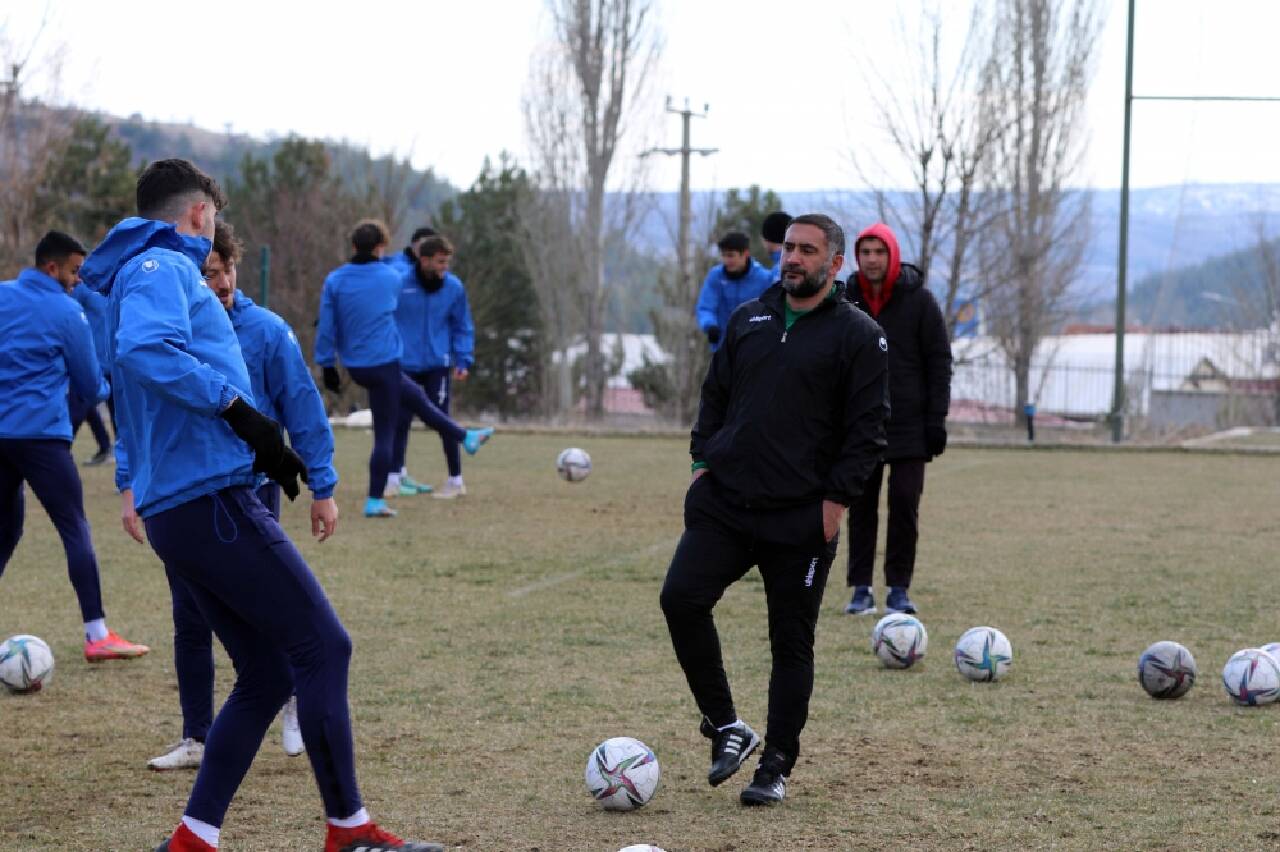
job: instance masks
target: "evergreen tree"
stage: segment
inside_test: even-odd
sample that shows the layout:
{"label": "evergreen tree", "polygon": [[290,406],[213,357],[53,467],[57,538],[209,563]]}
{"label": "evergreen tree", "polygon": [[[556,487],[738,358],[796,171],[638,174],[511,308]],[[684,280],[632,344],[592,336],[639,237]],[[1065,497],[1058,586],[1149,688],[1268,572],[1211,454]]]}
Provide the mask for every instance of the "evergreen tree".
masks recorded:
{"label": "evergreen tree", "polygon": [[454,386],[458,404],[468,409],[494,411],[502,418],[535,410],[540,396],[540,372],[541,322],[532,277],[518,238],[520,228],[518,213],[523,198],[531,191],[529,177],[505,152],[495,166],[487,157],[481,172],[469,189],[443,205],[438,221],[440,229],[456,246],[451,268],[465,283],[476,329],[475,364],[467,381]]}

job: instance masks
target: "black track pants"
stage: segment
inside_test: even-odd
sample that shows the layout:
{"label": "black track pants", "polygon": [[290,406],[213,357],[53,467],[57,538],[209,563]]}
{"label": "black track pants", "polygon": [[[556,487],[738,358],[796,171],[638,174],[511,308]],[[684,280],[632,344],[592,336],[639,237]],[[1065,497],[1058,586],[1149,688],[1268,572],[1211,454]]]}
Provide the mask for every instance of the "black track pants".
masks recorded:
{"label": "black track pants", "polygon": [[838,537],[824,542],[821,501],[794,508],[766,510],[740,508],[727,501],[711,473],[693,482],[685,498],[685,529],[667,573],[660,599],[677,656],[701,713],[717,728],[738,718],[723,663],[712,611],[728,586],[742,577],[754,565],[759,566],[765,587],[772,658],[766,743],[780,750],[793,764],[799,753],[799,735],[806,722],[814,675],[813,653],[815,630],[828,571],[835,555]]}
{"label": "black track pants", "polygon": [[[919,506],[924,486],[926,461],[922,459],[888,461],[889,472],[888,515],[884,572],[887,586],[909,587],[913,576],[918,537]],[[881,463],[869,474],[863,494],[849,506],[849,547],[847,583],[851,587],[872,585],[878,525],[879,498],[885,463]]]}

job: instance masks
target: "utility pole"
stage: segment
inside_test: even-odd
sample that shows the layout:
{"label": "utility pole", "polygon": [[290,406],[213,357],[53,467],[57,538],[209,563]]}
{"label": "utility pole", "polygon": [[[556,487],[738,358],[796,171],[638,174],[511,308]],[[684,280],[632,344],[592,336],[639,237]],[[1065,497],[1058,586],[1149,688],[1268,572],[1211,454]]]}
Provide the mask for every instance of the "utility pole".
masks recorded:
{"label": "utility pole", "polygon": [[668,95],[665,108],[666,112],[680,115],[682,119],[682,142],[680,148],[653,148],[644,152],[643,156],[654,154],[677,155],[681,156],[681,175],[677,259],[680,291],[688,296],[692,291],[689,250],[691,221],[690,159],[693,154],[708,156],[717,152],[715,148],[691,148],[691,118],[706,118],[709,111],[709,105],[704,104],[701,112],[691,111],[687,97],[683,109],[675,109],[672,104],[672,98]]}

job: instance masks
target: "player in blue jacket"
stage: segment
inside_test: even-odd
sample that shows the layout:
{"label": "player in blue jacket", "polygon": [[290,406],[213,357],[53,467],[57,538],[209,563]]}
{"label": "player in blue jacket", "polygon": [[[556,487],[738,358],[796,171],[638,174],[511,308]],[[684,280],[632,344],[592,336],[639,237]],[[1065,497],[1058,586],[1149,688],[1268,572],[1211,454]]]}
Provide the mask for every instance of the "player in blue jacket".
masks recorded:
{"label": "player in blue jacket", "polygon": [[[443,236],[433,235],[420,242],[416,267],[403,277],[396,319],[403,344],[402,368],[446,415],[450,412],[451,380],[465,381],[474,360],[474,328],[464,286],[448,269],[454,252],[452,244]],[[414,482],[404,467],[412,417],[410,412],[402,410],[395,438],[393,468],[387,488],[404,495],[430,491],[432,487]],[[458,442],[446,433],[440,433],[448,474],[446,484],[433,495],[441,499],[451,499],[465,494]]]}
{"label": "player in blue jacket", "polygon": [[409,274],[415,266],[418,258],[418,250],[422,242],[427,238],[437,234],[436,230],[427,225],[416,229],[411,236],[410,243],[400,252],[386,255],[382,258],[382,262],[390,266],[401,276]]}
{"label": "player in blue jacket", "polygon": [[[339,513],[332,496],[338,477],[332,463],[334,443],[323,404],[292,330],[277,314],[256,305],[236,287],[236,266],[243,249],[230,224],[218,221],[210,254],[203,270],[206,283],[228,311],[248,369],[256,408],[282,425],[307,468],[307,483],[313,495],[311,514],[313,527],[327,539],[325,520]],[[183,719],[183,739],[164,754],[150,760],[147,766],[158,771],[199,767],[213,714],[214,666],[211,629],[186,582],[167,571],[173,603],[175,670]],[[283,747],[291,757],[303,753],[304,746],[297,718],[296,697],[291,697],[282,714]],[[125,530],[141,543],[145,543],[139,519],[133,509],[131,491],[122,491],[122,512]],[[275,519],[280,518],[280,487],[269,479],[256,490],[259,498]]]}
{"label": "player in blue jacket", "polygon": [[[186,160],[162,160],[149,163],[136,184],[138,216],[121,221],[87,259],[83,273],[88,285],[109,297],[108,326],[118,424],[135,505],[151,545],[168,570],[183,580],[236,666],[236,683],[209,730],[203,759],[180,825],[157,852],[207,852],[217,848],[219,831],[228,807],[269,726],[297,685],[299,720],[328,821],[326,852],[352,852],[356,849],[439,850],[438,844],[407,844],[372,824],[362,803],[356,779],[347,689],[352,642],[301,555],[255,494],[258,473],[268,474],[293,499],[307,467],[285,443],[277,423],[254,409],[250,380],[232,322],[200,275],[215,232],[215,215],[226,199],[215,182]],[[332,533],[337,515],[321,516],[317,535]]]}
{"label": "player in blue jacket", "polygon": [[710,269],[704,281],[696,308],[696,315],[699,328],[706,336],[713,352],[718,349],[722,332],[727,326],[730,314],[741,304],[759,297],[771,284],[771,273],[750,256],[748,235],[737,231],[726,234],[717,244],[723,262]]}
{"label": "player in blue jacket", "polygon": [[68,391],[96,404],[107,393],[87,317],[69,294],[77,282],[86,251],[72,236],[51,230],[37,244],[34,267],[23,270],[16,281],[0,284],[0,575],[13,554],[22,534],[24,518],[23,482],[27,483],[48,513],[62,541],[67,558],[69,578],[78,598],[85,630],[85,658],[90,662],[138,657],[150,649],[127,641],[108,629],[102,605],[100,579],[88,521],[84,513],[82,484],[71,456],[72,429],[68,411]]}
{"label": "player in blue jacket", "polygon": [[402,281],[381,257],[389,241],[384,224],[368,219],[358,224],[350,239],[355,253],[349,262],[330,273],[323,285],[314,359],[323,369],[325,387],[336,393],[341,389],[341,378],[334,362],[339,357],[355,382],[368,391],[374,431],[374,442],[369,463],[369,488],[364,511],[365,517],[394,517],[395,512],[387,506],[384,497],[389,474],[400,466],[393,466],[395,434],[401,411],[406,408],[432,429],[461,443],[471,455],[492,436],[493,429],[464,429],[445,415],[401,369],[403,347],[395,317]]}
{"label": "player in blue jacket", "polygon": [[[69,398],[69,412],[72,425],[73,439],[82,423],[87,423],[98,446],[98,452],[84,463],[89,467],[105,463],[111,457],[111,440],[98,409],[98,402],[83,398],[72,392]],[[105,373],[108,360],[106,351],[105,322],[106,300],[80,282],[73,289],[71,295],[80,305],[88,320],[93,337],[96,356]],[[104,400],[110,409],[112,405],[108,382],[108,394]]]}
{"label": "player in blue jacket", "polygon": [[786,230],[792,220],[791,216],[784,211],[775,211],[766,215],[762,222],[761,236],[766,250],[769,254],[770,262],[771,282],[778,282],[781,277],[781,259]]}

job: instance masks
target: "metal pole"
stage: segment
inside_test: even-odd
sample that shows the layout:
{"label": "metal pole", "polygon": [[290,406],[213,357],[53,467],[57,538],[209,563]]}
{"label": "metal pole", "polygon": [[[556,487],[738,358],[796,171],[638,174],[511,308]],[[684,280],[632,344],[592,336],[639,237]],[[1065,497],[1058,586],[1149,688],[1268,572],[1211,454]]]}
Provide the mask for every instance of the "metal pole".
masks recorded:
{"label": "metal pole", "polygon": [[686,102],[686,108],[681,113],[682,122],[681,167],[680,202],[677,255],[681,294],[688,294],[692,293],[691,274],[689,262],[689,245],[691,218],[690,162],[691,158],[691,122],[692,114]]}
{"label": "metal pole", "polygon": [[260,258],[260,305],[265,308],[268,307],[269,293],[270,263],[270,247],[266,245],[261,247]]}
{"label": "metal pole", "polygon": [[1119,222],[1119,238],[1115,332],[1116,336],[1115,367],[1112,409],[1111,413],[1112,441],[1119,444],[1124,438],[1125,380],[1124,344],[1126,316],[1128,229],[1129,209],[1129,188],[1133,69],[1135,0],[1128,0],[1128,16],[1124,116],[1123,158]]}

